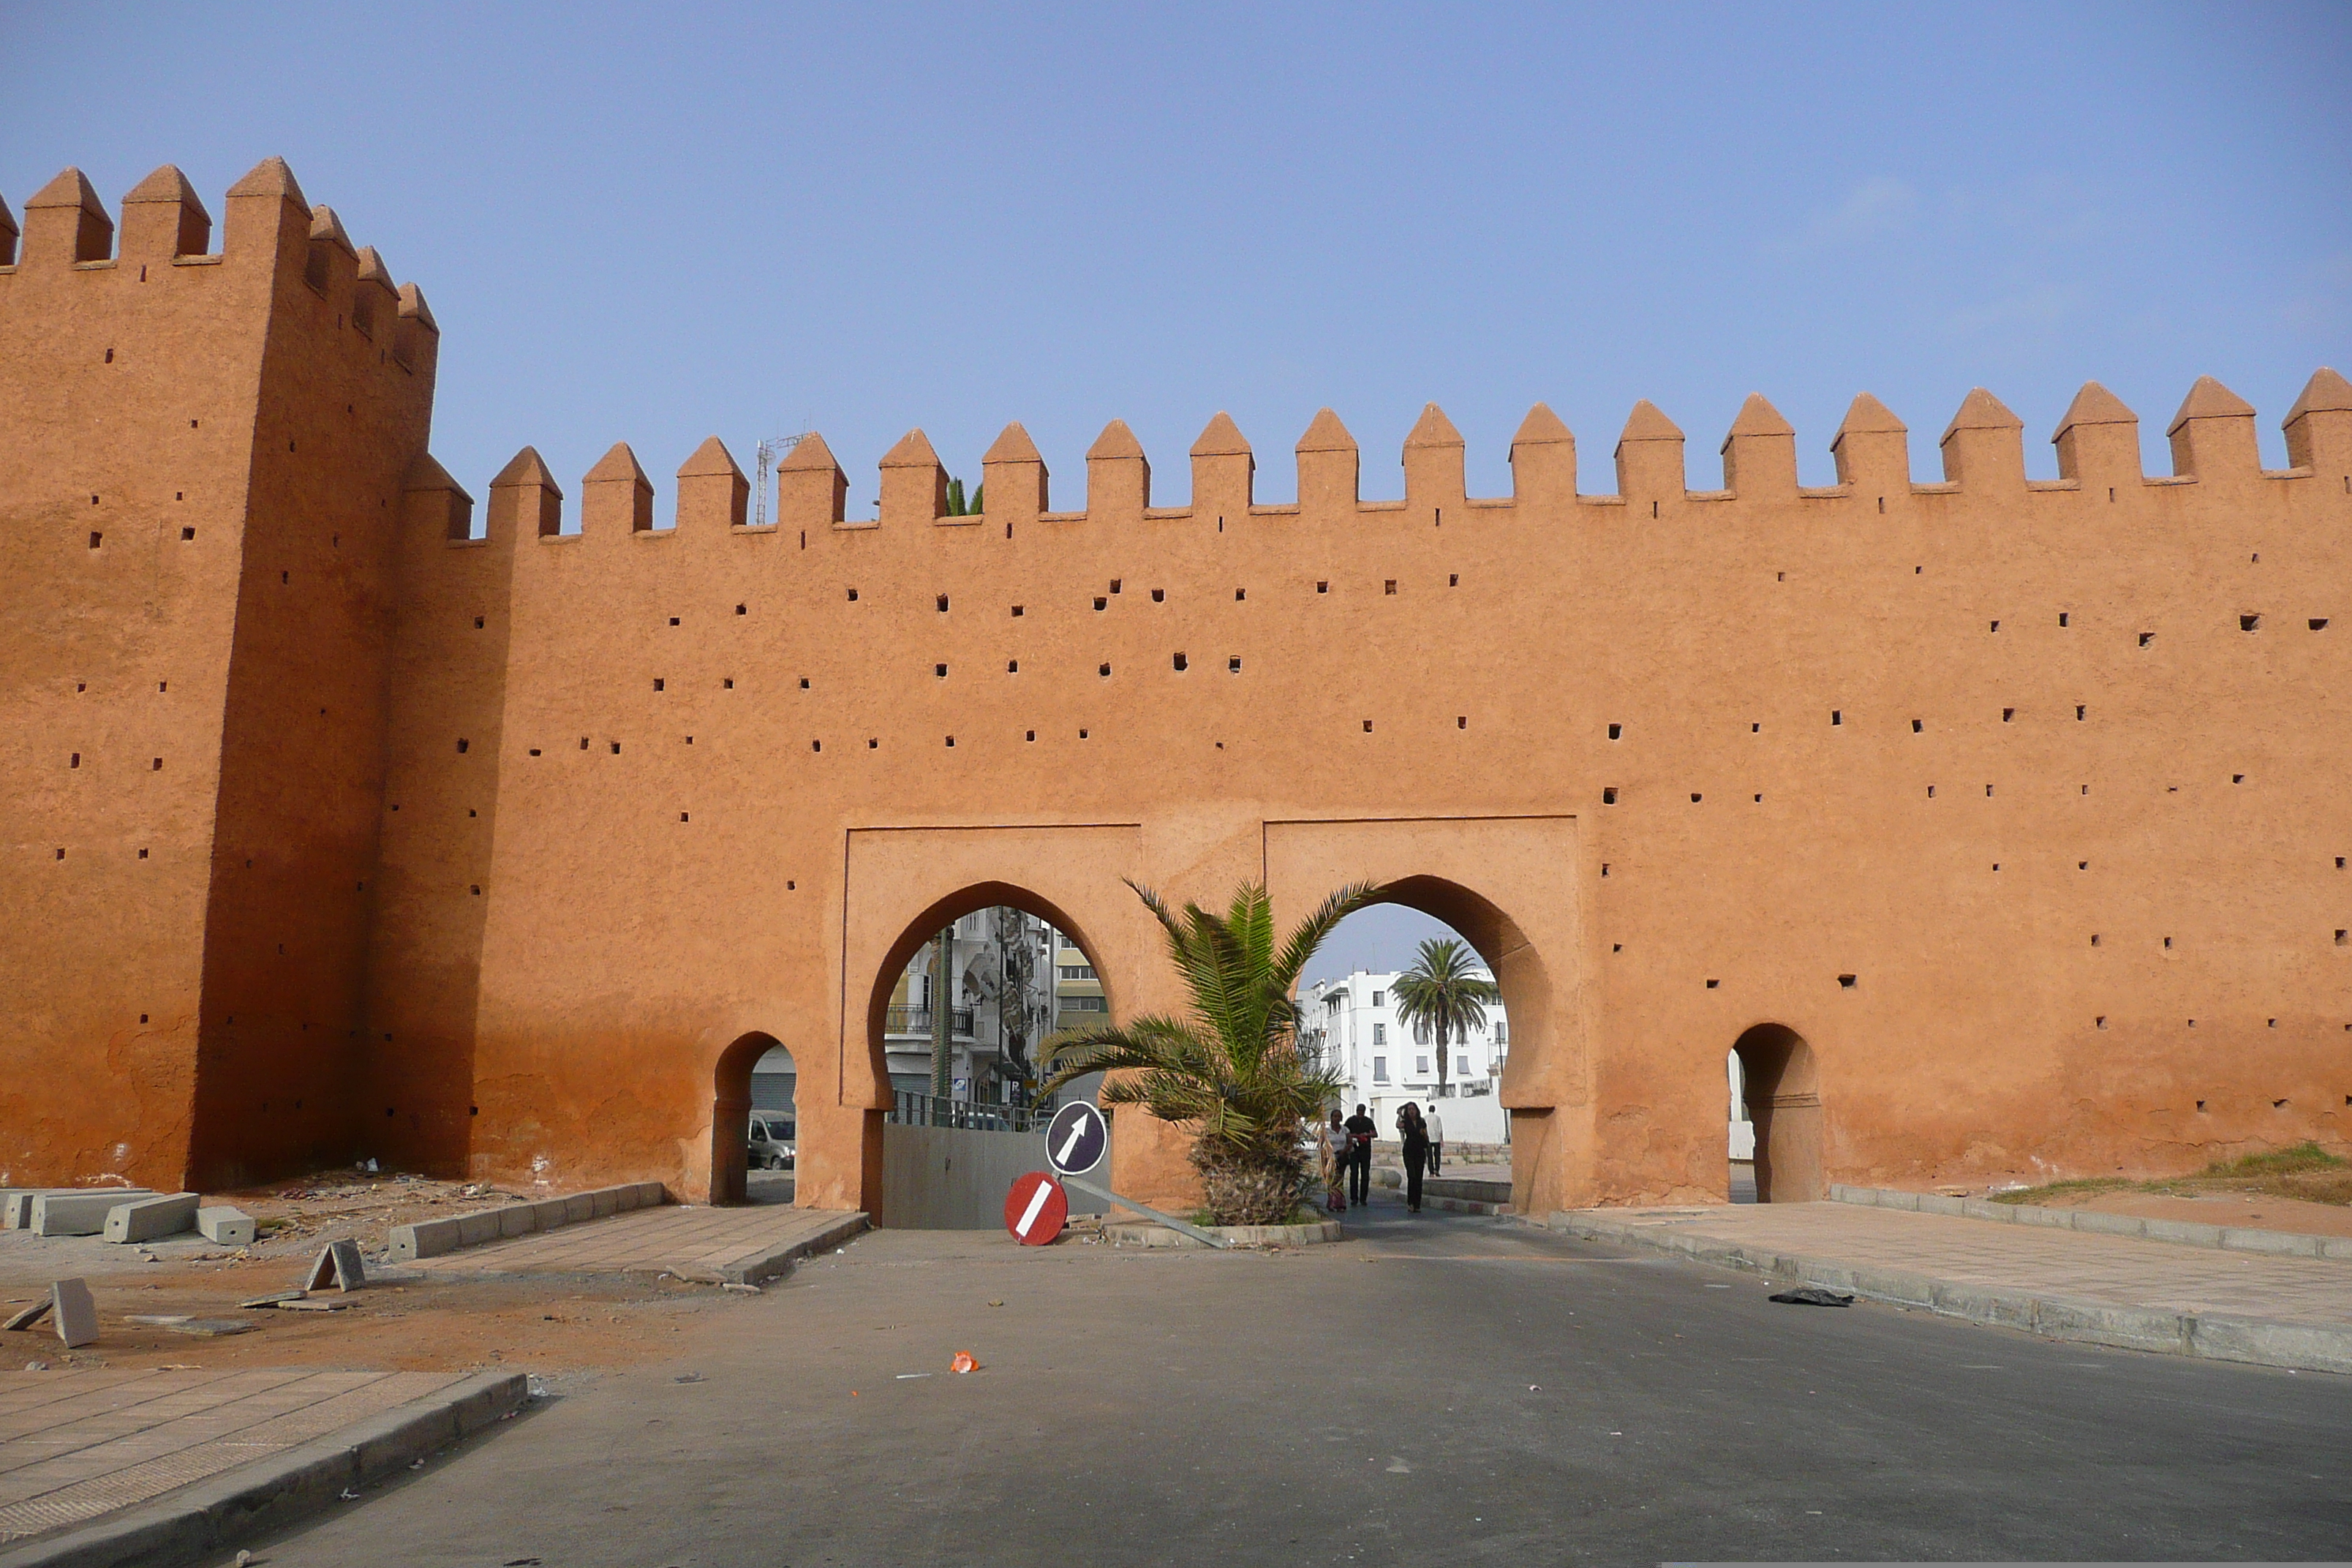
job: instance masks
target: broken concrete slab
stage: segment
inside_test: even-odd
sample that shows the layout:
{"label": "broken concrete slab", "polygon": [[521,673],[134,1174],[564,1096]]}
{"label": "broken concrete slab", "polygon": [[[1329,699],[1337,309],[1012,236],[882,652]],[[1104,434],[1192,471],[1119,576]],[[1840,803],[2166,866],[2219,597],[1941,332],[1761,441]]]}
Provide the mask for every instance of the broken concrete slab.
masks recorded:
{"label": "broken concrete slab", "polygon": [[45,1296],[30,1305],[24,1308],[8,1318],[5,1324],[0,1324],[0,1331],[14,1331],[30,1330],[50,1312],[53,1302],[53,1296]]}
{"label": "broken concrete slab", "polygon": [[348,1291],[363,1288],[367,1284],[363,1262],[355,1241],[345,1238],[330,1242],[319,1254],[306,1281],[306,1289],[316,1290],[331,1286],[340,1290]]}
{"label": "broken concrete slab", "polygon": [[157,1195],[149,1188],[109,1188],[43,1193],[29,1199],[29,1216],[23,1227],[43,1237],[98,1235],[103,1231],[109,1213],[115,1207],[130,1200]]}
{"label": "broken concrete slab", "polygon": [[52,1288],[52,1312],[55,1327],[62,1342],[69,1350],[93,1342],[98,1339],[98,1324],[94,1301],[85,1281],[78,1278],[53,1282]]}
{"label": "broken concrete slab", "polygon": [[107,1213],[102,1235],[106,1242],[121,1244],[136,1243],[183,1234],[194,1227],[200,1200],[195,1193],[182,1194],[132,1199],[117,1205]]}

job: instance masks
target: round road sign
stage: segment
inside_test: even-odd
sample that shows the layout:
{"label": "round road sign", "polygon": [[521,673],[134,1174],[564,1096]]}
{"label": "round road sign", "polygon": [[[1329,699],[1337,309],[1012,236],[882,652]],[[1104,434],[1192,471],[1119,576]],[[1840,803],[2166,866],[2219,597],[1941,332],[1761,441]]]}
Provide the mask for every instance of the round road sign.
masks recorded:
{"label": "round road sign", "polygon": [[1090,1102],[1080,1100],[1066,1104],[1057,1110],[1049,1125],[1046,1140],[1047,1162],[1056,1173],[1066,1176],[1084,1174],[1100,1163],[1108,1146],[1108,1126],[1099,1110]]}
{"label": "round road sign", "polygon": [[1068,1213],[1067,1196],[1057,1182],[1045,1173],[1037,1172],[1023,1174],[1012,1183],[1004,1208],[1005,1224],[1010,1232],[1022,1245],[1041,1246],[1051,1243],[1063,1230]]}

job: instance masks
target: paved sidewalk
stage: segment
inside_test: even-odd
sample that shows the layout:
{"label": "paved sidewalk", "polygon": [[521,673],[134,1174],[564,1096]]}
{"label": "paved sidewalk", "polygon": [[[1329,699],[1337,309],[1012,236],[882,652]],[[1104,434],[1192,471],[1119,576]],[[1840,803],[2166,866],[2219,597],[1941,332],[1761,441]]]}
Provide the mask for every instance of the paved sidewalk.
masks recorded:
{"label": "paved sidewalk", "polygon": [[465,1373],[327,1372],[290,1369],[232,1372],[89,1370],[0,1373],[0,1545],[91,1520],[238,1466],[276,1454],[466,1381]]}
{"label": "paved sidewalk", "polygon": [[2282,1365],[2352,1371],[2352,1261],[2204,1250],[2149,1240],[1828,1203],[1688,1208],[1585,1210],[1551,1215],[1550,1228],[1614,1240],[1628,1240],[1988,1321],[2063,1337]]}
{"label": "paved sidewalk", "polygon": [[607,1273],[661,1274],[706,1282],[757,1283],[783,1271],[795,1258],[835,1246],[866,1228],[863,1212],[806,1209],[772,1204],[724,1207],[664,1205],[473,1247],[404,1266],[426,1273]]}

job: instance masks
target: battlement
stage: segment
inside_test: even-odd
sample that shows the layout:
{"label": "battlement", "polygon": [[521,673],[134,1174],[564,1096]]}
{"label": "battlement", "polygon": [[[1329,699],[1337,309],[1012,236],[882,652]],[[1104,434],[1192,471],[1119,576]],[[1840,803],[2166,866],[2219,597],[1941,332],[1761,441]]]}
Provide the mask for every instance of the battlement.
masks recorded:
{"label": "battlement", "polygon": [[1363,500],[1359,446],[1334,410],[1321,409],[1295,446],[1298,500],[1276,505],[1255,500],[1255,451],[1227,414],[1214,416],[1190,451],[1192,498],[1187,506],[1154,506],[1150,458],[1127,424],[1113,419],[1086,453],[1085,509],[1052,510],[1048,467],[1022,424],[1009,424],[982,458],[983,512],[950,513],[947,468],[920,428],[910,430],[878,460],[880,502],[875,517],[847,517],[848,478],[822,435],[806,436],[779,466],[774,526],[746,527],[747,481],[722,441],[709,437],[677,471],[676,528],[656,528],[656,492],[627,443],[615,444],[586,476],[578,529],[564,527],[562,488],[529,447],[492,482],[491,536],[511,517],[547,542],[606,536],[667,537],[680,531],[794,535],[801,549],[824,539],[915,524],[1012,539],[1022,525],[1193,523],[1225,529],[1286,519],[1389,514],[1439,527],[1467,515],[1650,505],[1652,516],[1716,502],[1858,504],[1880,513],[1893,501],[1960,494],[2000,496],[2191,484],[2230,486],[2332,477],[2352,490],[2352,381],[2322,367],[2283,420],[2292,468],[2265,471],[2257,456],[2254,408],[2210,376],[2198,380],[2168,426],[2174,471],[2161,477],[2143,472],[2137,415],[2095,381],[2083,386],[2053,435],[2060,478],[2027,479],[2021,420],[1987,389],[1972,390],[1938,437],[1944,479],[1919,483],[1911,478],[1908,426],[1872,394],[1858,394],[1831,441],[1838,483],[1818,488],[1798,483],[1796,430],[1761,394],[1749,395],[1720,444],[1721,489],[1689,488],[1683,430],[1649,401],[1637,402],[1613,448],[1615,492],[1580,491],[1575,436],[1544,403],[1533,406],[1511,439],[1512,496],[1488,499],[1465,494],[1464,438],[1436,404],[1427,405],[1402,447],[1402,500]]}
{"label": "battlement", "polygon": [[224,243],[212,251],[214,216],[179,168],[166,163],[140,182],[123,197],[120,226],[81,170],[68,166],[26,201],[21,225],[0,197],[0,307],[9,302],[13,282],[74,274],[104,275],[131,270],[137,282],[159,281],[189,268],[254,269],[271,280],[295,276],[334,312],[335,324],[380,347],[383,359],[412,373],[429,366],[437,351],[438,327],[416,284],[398,284],[373,247],[356,247],[332,208],[310,205],[286,162],[274,156],[257,165],[226,193]]}

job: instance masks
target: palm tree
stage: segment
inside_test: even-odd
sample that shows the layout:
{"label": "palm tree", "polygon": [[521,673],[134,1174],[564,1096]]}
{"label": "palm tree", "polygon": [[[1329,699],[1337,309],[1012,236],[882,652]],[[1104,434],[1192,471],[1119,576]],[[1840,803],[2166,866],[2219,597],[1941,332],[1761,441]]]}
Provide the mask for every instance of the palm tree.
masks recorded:
{"label": "palm tree", "polygon": [[1392,985],[1401,1023],[1432,1028],[1436,1040],[1439,1099],[1445,1096],[1449,1038],[1467,1038],[1468,1032],[1486,1024],[1486,1004],[1500,1002],[1499,988],[1481,973],[1483,967],[1473,950],[1454,938],[1432,938],[1421,942],[1415,965],[1399,976]]}
{"label": "palm tree", "polygon": [[1190,1017],[1153,1015],[1060,1034],[1045,1049],[1045,1093],[1089,1072],[1109,1071],[1101,1098],[1111,1104],[1139,1104],[1161,1120],[1193,1128],[1191,1161],[1201,1177],[1211,1224],[1286,1224],[1296,1211],[1306,1179],[1301,1123],[1318,1117],[1344,1088],[1337,1073],[1306,1066],[1297,1048],[1295,985],[1306,963],[1337,923],[1377,897],[1371,884],[1355,884],[1333,893],[1276,947],[1270,900],[1263,884],[1241,885],[1222,917],[1189,901],[1177,915],[1154,891],[1128,881],[1162,926],[1169,953],[1192,996]]}

